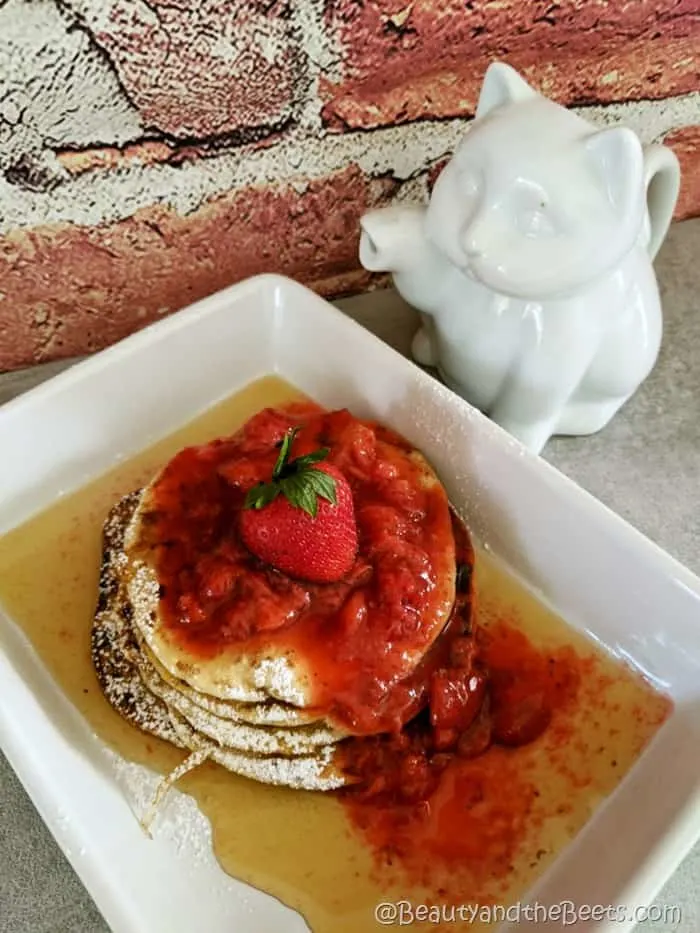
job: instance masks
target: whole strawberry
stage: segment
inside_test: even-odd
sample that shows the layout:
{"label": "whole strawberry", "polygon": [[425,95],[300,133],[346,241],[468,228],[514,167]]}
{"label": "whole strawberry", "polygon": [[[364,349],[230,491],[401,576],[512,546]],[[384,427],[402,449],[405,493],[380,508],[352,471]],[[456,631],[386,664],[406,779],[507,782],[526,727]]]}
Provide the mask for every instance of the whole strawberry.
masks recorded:
{"label": "whole strawberry", "polygon": [[343,475],[333,466],[324,462],[330,451],[325,448],[290,461],[289,452],[298,429],[294,429],[285,436],[270,482],[256,484],[248,493],[240,517],[240,533],[246,547],[260,559],[292,577],[319,583],[328,583],[340,580],[351,568],[356,558],[358,543],[357,530],[352,493]]}

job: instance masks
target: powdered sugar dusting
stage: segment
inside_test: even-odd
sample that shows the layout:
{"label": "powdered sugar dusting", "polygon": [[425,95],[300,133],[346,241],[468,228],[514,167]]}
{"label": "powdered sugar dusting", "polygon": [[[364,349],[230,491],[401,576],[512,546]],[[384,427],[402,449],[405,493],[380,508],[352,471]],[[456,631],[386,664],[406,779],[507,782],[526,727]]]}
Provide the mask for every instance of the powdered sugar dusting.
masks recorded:
{"label": "powdered sugar dusting", "polygon": [[[294,666],[286,656],[263,658],[255,667],[254,677],[256,686],[272,696],[285,702],[303,707],[306,703],[306,692],[300,684],[300,673],[298,668]],[[304,683],[305,678],[302,678],[301,683]]]}
{"label": "powdered sugar dusting", "polygon": [[141,675],[149,689],[171,708],[177,711],[198,732],[226,746],[257,754],[268,754],[295,755],[312,753],[316,747],[336,742],[344,735],[324,725],[295,727],[290,729],[259,726],[223,719],[191,702],[188,698],[163,682],[141,654],[138,660]]}

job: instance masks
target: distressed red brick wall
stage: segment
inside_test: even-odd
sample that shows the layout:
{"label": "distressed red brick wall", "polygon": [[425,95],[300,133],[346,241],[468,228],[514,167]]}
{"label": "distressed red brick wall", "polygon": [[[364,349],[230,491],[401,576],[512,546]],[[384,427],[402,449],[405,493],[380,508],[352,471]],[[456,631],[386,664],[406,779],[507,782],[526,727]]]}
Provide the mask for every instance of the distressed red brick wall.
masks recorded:
{"label": "distressed red brick wall", "polygon": [[508,61],[545,94],[602,124],[622,120],[647,142],[666,141],[679,154],[684,178],[676,218],[700,216],[700,0],[528,0],[10,0],[0,1],[0,371],[97,350],[200,297],[263,270],[286,273],[329,297],[361,291],[378,284],[358,267],[358,220],[365,209],[397,199],[421,199],[470,123],[486,66],[493,60]]}
{"label": "distressed red brick wall", "polygon": [[329,0],[326,15],[328,28],[338,35],[344,52],[341,80],[324,79],[321,90],[325,103],[323,112],[327,125],[341,127],[374,127],[426,117],[472,116],[484,71],[493,58],[506,60],[548,96],[569,106],[643,99],[657,99],[698,90],[698,3],[694,0],[636,0],[632,3],[612,0],[562,0],[555,2],[452,0],[419,0],[397,3],[392,0]]}

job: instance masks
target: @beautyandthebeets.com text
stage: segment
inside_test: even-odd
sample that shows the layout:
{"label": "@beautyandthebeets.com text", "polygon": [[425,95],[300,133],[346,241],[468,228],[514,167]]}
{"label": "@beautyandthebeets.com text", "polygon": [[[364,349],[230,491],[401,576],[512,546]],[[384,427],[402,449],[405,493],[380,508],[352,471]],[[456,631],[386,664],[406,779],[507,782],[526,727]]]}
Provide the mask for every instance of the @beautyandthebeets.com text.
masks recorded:
{"label": "@beautyandthebeets.com text", "polygon": [[593,921],[625,924],[646,922],[659,923],[664,931],[672,924],[678,924],[682,918],[681,907],[673,905],[652,906],[606,905],[578,905],[571,901],[545,905],[537,903],[504,905],[431,905],[414,903],[406,900],[391,902],[382,902],[375,907],[375,919],[380,925],[404,927],[419,923],[438,924],[514,923],[518,924],[535,923],[558,923],[563,927],[572,926],[578,922]]}

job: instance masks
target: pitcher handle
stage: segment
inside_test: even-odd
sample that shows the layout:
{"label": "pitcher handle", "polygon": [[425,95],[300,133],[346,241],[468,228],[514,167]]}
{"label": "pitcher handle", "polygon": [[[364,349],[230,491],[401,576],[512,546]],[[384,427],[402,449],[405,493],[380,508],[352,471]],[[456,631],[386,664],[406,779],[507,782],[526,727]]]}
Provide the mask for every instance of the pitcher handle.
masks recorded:
{"label": "pitcher handle", "polygon": [[667,234],[677,202],[680,186],[680,165],[674,152],[668,147],[661,144],[654,144],[644,148],[645,185],[650,228],[648,251],[653,261]]}

